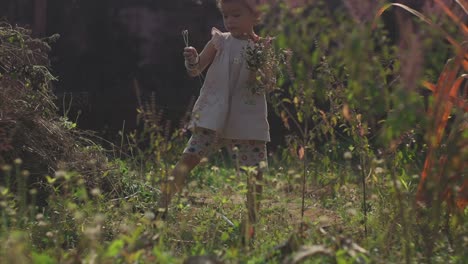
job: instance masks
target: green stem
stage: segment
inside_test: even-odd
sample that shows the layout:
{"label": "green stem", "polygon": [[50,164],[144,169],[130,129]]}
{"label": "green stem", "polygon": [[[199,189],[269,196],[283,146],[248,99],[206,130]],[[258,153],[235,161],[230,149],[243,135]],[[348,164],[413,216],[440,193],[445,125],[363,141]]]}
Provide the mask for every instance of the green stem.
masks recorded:
{"label": "green stem", "polygon": [[361,165],[362,183],[363,192],[362,201],[362,208],[364,216],[364,227],[365,235],[367,238],[367,200],[366,196],[367,196],[366,184],[365,179],[366,179],[365,166],[365,159],[364,154],[362,149],[361,154],[360,161]]}

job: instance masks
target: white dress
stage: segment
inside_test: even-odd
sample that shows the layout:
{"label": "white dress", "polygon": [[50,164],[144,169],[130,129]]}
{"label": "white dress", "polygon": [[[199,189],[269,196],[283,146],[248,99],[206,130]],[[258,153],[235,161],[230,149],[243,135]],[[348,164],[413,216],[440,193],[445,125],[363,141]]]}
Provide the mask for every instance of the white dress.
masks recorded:
{"label": "white dress", "polygon": [[230,139],[253,140],[270,141],[269,125],[267,119],[267,104],[264,94],[252,94],[248,87],[247,83],[251,72],[247,67],[247,63],[243,57],[243,48],[250,44],[248,41],[234,38],[230,33],[223,33],[214,27],[212,30],[212,41],[217,51],[215,58],[209,68],[203,85],[200,91],[200,95],[193,108],[191,120],[188,127],[192,130],[197,127],[209,129],[216,131],[219,137]]}

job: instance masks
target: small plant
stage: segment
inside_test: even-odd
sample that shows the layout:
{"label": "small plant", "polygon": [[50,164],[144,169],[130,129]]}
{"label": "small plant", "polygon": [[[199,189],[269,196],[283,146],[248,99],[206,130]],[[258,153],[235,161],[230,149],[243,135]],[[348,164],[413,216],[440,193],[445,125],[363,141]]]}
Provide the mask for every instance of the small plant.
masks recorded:
{"label": "small plant", "polygon": [[255,42],[249,39],[249,44],[244,49],[243,53],[249,69],[251,73],[248,86],[253,94],[260,94],[272,92],[273,90],[277,89],[277,76],[281,74],[280,67],[285,61],[285,56],[290,53],[285,50],[276,51],[276,50],[273,44],[274,38],[270,37],[262,38]]}

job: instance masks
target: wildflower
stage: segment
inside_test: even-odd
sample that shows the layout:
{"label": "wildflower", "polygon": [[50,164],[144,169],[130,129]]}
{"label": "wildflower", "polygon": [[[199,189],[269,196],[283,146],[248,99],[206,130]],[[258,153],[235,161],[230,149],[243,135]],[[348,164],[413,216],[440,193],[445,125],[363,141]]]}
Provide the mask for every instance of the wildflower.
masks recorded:
{"label": "wildflower", "polygon": [[320,215],[322,216],[319,216],[318,221],[320,224],[324,225],[328,225],[331,220],[328,216],[324,215]]}
{"label": "wildflower", "polygon": [[156,218],[154,217],[156,217],[154,213],[150,211],[146,211],[148,212],[145,212],[144,217],[149,220],[152,220]]}
{"label": "wildflower", "polygon": [[94,219],[95,223],[100,224],[102,224],[105,220],[105,216],[102,214],[97,214]]}
{"label": "wildflower", "polygon": [[376,167],[375,169],[375,173],[379,174],[384,173],[384,169],[380,167]]}
{"label": "wildflower", "polygon": [[91,190],[91,194],[94,196],[98,196],[102,193],[101,192],[99,188],[94,188]]}
{"label": "wildflower", "polygon": [[123,233],[127,233],[131,231],[131,227],[128,224],[124,223],[120,223],[119,228],[120,232]]}
{"label": "wildflower", "polygon": [[36,220],[40,221],[41,220],[45,217],[44,216],[42,213],[40,213],[36,215]]}
{"label": "wildflower", "polygon": [[384,163],[384,159],[373,159],[372,163],[373,162],[375,164],[380,164]]}
{"label": "wildflower", "polygon": [[279,53],[273,48],[272,42],[274,38],[270,37],[260,39],[256,42],[249,40],[249,45],[244,48],[243,55],[247,63],[247,67],[251,72],[251,76],[248,84],[250,91],[254,94],[260,94],[273,91],[276,87],[276,78],[279,71],[279,66],[285,59],[285,54],[282,49]]}
{"label": "wildflower", "polygon": [[55,178],[65,178],[66,174],[66,172],[62,170],[59,170],[55,172]]}
{"label": "wildflower", "polygon": [[348,160],[352,158],[352,153],[348,151],[343,154],[344,159]]}
{"label": "wildflower", "polygon": [[99,225],[95,226],[85,228],[83,233],[90,239],[93,240],[97,239],[101,234],[101,226]]}
{"label": "wildflower", "polygon": [[2,169],[4,172],[8,172],[11,171],[12,167],[9,165],[4,165],[3,164]]}
{"label": "wildflower", "polygon": [[351,216],[356,216],[357,214],[357,210],[352,208],[350,208],[346,210],[347,214]]}

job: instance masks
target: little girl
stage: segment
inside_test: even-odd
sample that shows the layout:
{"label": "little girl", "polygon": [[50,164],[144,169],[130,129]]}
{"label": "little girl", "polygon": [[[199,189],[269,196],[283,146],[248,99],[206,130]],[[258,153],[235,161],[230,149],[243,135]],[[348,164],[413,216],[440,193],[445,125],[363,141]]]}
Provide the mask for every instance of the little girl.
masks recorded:
{"label": "little girl", "polygon": [[[217,0],[217,5],[223,16],[224,25],[228,32],[223,33],[214,27],[211,32],[212,37],[199,55],[194,47],[186,47],[183,53],[188,74],[193,77],[200,74],[209,66],[205,80],[192,112],[192,117],[189,125],[192,135],[179,162],[175,166],[169,181],[163,188],[163,196],[159,203],[160,211],[165,210],[173,194],[181,190],[188,175],[193,168],[198,165],[203,157],[207,157],[221,147],[226,147],[233,161],[240,166],[253,166],[257,167],[256,181],[257,185],[252,191],[258,196],[261,192],[262,171],[267,165],[266,142],[270,141],[269,126],[267,119],[267,105],[264,93],[252,93],[248,86],[248,81],[252,79],[253,72],[248,69],[244,52],[244,48],[260,39],[254,32],[254,26],[258,21],[260,16],[255,0]],[[257,203],[255,212],[249,211],[249,217],[252,223],[256,221]],[[247,201],[251,205],[255,203],[254,198],[248,196]]]}

